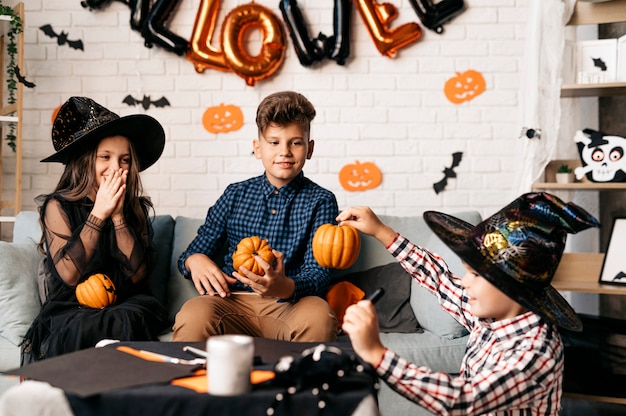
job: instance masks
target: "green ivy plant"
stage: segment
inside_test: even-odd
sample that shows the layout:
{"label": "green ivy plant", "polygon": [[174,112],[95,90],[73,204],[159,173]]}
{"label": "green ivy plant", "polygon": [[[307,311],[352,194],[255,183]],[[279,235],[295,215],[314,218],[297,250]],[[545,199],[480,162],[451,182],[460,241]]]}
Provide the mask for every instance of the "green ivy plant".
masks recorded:
{"label": "green ivy plant", "polygon": [[[15,71],[16,65],[16,58],[18,51],[16,40],[17,35],[23,31],[21,18],[15,14],[13,8],[0,4],[0,15],[11,16],[10,27],[7,33],[8,39],[8,43],[6,44],[9,61],[6,68],[7,76],[6,80],[8,89],[8,96],[7,101],[9,105],[16,103],[16,94],[18,87]],[[16,125],[12,121],[9,125],[9,131],[5,138],[9,146],[15,153],[16,149],[16,138],[15,133]]]}

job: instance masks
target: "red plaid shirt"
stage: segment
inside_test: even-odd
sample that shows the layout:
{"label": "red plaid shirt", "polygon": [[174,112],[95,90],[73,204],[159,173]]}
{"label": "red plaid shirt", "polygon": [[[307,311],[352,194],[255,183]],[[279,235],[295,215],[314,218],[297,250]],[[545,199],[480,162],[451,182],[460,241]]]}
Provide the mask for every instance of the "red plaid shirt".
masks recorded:
{"label": "red plaid shirt", "polygon": [[419,283],[437,296],[442,307],[470,331],[466,353],[462,361],[459,376],[438,372],[410,363],[388,349],[376,369],[380,377],[395,390],[433,413],[441,415],[558,415],[562,391],[562,377],[564,362],[564,348],[557,328],[533,312],[528,312],[511,319],[496,321],[476,318],[470,313],[469,306],[458,276],[453,275],[441,258],[415,245],[401,235],[387,248]]}

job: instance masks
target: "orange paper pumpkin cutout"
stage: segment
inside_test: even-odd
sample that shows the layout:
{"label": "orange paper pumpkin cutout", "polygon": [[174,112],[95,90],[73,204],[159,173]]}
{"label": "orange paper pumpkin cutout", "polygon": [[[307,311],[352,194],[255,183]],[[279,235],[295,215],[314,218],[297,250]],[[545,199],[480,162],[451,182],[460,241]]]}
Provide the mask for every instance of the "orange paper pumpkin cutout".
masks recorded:
{"label": "orange paper pumpkin cutout", "polygon": [[203,115],[202,120],[203,125],[206,130],[212,133],[222,133],[239,130],[242,126],[244,117],[240,108],[236,105],[220,103],[220,105],[207,108]]}
{"label": "orange paper pumpkin cutout", "polygon": [[51,119],[51,123],[54,124],[54,122],[59,111],[62,105],[59,105],[53,110]]}
{"label": "orange paper pumpkin cutout", "polygon": [[449,101],[455,104],[459,104],[472,99],[484,92],[486,87],[486,82],[482,74],[474,70],[468,70],[462,73],[457,72],[455,76],[449,79],[444,86],[444,92]]}
{"label": "orange paper pumpkin cutout", "polygon": [[378,167],[372,162],[368,162],[360,163],[359,161],[355,161],[355,163],[346,165],[339,171],[339,181],[342,187],[348,191],[362,191],[372,189],[380,185],[382,181],[382,173]]}

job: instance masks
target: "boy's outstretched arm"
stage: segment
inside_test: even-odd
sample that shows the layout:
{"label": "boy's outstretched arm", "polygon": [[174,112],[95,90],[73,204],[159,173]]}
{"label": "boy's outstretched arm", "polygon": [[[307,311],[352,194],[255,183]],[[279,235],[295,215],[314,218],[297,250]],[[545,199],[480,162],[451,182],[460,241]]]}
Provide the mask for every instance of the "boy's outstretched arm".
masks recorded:
{"label": "boy's outstretched arm", "polygon": [[385,352],[385,348],[382,343],[379,336],[379,325],[375,309],[372,302],[368,300],[362,300],[357,303],[350,306],[346,309],[343,320],[342,328],[349,336],[354,350],[359,357],[371,365],[376,368],[381,361]]}
{"label": "boy's outstretched arm", "polygon": [[336,218],[340,226],[341,225],[350,225],[363,233],[374,237],[380,241],[386,247],[390,245],[397,236],[397,232],[390,227],[384,224],[369,207],[350,207],[340,213]]}

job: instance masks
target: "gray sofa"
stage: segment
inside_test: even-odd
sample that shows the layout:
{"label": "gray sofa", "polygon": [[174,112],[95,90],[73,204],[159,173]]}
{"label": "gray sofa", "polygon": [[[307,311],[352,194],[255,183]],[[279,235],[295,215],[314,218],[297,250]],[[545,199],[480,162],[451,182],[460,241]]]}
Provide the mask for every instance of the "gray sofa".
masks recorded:
{"label": "gray sofa", "polygon": [[[39,260],[43,255],[36,250],[35,243],[41,235],[37,212],[23,211],[17,217],[14,229],[13,242],[0,242],[0,332],[0,371],[20,366],[20,341],[40,307],[36,277]],[[388,332],[381,333],[381,339],[385,345],[411,361],[435,370],[454,373],[458,372],[467,340],[467,331],[439,307],[436,298],[412,281],[407,285],[406,301],[413,313],[421,330],[410,333]],[[166,304],[172,318],[187,299],[197,294],[189,280],[184,279],[177,270],[176,259],[194,237],[203,219],[161,215],[154,220],[155,242],[159,253],[152,286],[155,295]],[[404,217],[380,215],[382,220],[413,241],[443,256],[454,271],[463,273],[462,263],[427,227],[421,216]],[[357,262],[348,270],[337,272],[338,281],[395,261],[382,245],[369,236],[363,236],[361,251]],[[382,382],[379,394],[379,406],[382,415],[425,415],[430,414],[394,392]],[[480,221],[479,212],[470,211],[453,214],[473,224]],[[376,307],[385,306],[385,300],[392,300],[383,295]],[[166,334],[161,340],[171,339]]]}

